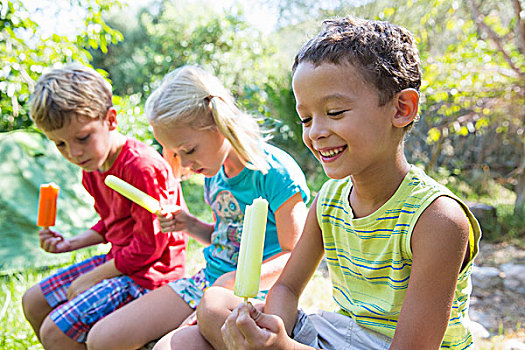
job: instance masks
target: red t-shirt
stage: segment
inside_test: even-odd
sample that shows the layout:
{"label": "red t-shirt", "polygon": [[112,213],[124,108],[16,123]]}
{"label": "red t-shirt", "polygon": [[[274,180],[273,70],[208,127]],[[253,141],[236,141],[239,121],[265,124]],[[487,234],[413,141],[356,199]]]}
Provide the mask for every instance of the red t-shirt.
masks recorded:
{"label": "red t-shirt", "polygon": [[117,269],[145,288],[152,289],[159,287],[170,281],[183,277],[185,270],[187,236],[184,232],[162,233],[156,216],[105,185],[104,181],[107,175],[114,175],[127,182],[160,201],[161,205],[176,204],[186,209],[180,182],[174,178],[170,166],[155,149],[134,139],[128,139],[124,145],[112,167],[106,172],[83,172],[83,185],[95,200],[95,209],[102,219],[91,228],[101,234],[107,242],[111,243],[111,249],[108,254],[108,258],[113,258]]}

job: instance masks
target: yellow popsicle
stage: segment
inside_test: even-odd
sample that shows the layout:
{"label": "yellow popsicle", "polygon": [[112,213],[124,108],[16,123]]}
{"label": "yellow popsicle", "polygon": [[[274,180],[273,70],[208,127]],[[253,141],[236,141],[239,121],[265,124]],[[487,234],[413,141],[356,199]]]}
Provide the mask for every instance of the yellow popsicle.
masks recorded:
{"label": "yellow popsicle", "polygon": [[260,198],[256,198],[251,205],[246,207],[243,227],[241,239],[241,243],[235,281],[234,294],[246,300],[251,297],[255,297],[259,291],[259,285],[266,227],[268,207],[268,202],[264,199]]}
{"label": "yellow popsicle", "polygon": [[105,184],[127,198],[154,214],[160,212],[161,208],[159,201],[140,190],[119,178],[112,175],[108,175],[105,180]]}

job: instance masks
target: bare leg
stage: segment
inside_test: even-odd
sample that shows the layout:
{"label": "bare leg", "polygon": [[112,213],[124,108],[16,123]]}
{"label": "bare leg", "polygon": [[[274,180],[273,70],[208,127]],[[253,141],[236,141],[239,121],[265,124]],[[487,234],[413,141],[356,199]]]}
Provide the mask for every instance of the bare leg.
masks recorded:
{"label": "bare leg", "polygon": [[197,310],[197,317],[199,330],[202,335],[213,347],[215,349],[227,349],[222,339],[221,328],[226,319],[237,305],[243,302],[243,299],[238,297],[233,294],[233,291],[220,287],[211,287],[206,290]]}
{"label": "bare leg", "polygon": [[40,340],[40,329],[44,320],[51,311],[52,309],[45,298],[39,284],[35,284],[25,292],[22,298],[22,305],[25,317],[28,321],[33,329],[39,340]]}
{"label": "bare leg", "polygon": [[173,350],[177,349],[192,350],[206,350],[208,349],[213,350],[213,348],[204,338],[199,331],[198,326],[184,326],[169,333],[160,339],[152,350]]}
{"label": "bare leg", "polygon": [[150,341],[157,339],[179,326],[193,311],[183,299],[167,285],[150,292],[115,311],[96,323],[89,332],[87,339],[87,348],[91,350],[102,349],[106,350],[123,349],[134,349],[139,348]]}
{"label": "bare leg", "polygon": [[46,317],[41,327],[40,332],[40,337],[42,344],[46,350],[61,350],[65,349],[72,350],[85,350],[86,348],[83,343],[79,343],[69,337],[60,330],[53,321],[50,317]]}

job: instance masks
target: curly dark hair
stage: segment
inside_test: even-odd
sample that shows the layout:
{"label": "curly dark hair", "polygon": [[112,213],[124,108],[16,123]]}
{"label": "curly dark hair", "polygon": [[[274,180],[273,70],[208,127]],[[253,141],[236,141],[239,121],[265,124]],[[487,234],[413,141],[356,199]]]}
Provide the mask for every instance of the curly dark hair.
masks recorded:
{"label": "curly dark hair", "polygon": [[318,66],[324,63],[342,64],[347,63],[352,65],[360,71],[362,79],[373,86],[378,90],[380,105],[384,105],[393,98],[395,94],[407,88],[413,88],[418,92],[421,84],[421,73],[419,52],[413,35],[405,28],[386,22],[348,17],[343,18],[324,20],[322,29],[318,35],[304,44],[296,56],[292,69],[292,75],[300,63],[306,61]]}

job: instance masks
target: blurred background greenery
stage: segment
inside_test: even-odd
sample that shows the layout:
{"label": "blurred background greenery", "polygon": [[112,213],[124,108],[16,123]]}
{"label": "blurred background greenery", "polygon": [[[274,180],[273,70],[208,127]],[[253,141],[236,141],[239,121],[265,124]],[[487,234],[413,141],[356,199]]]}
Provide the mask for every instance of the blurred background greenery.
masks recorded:
{"label": "blurred background greenery", "polygon": [[[406,152],[410,161],[421,166],[470,201],[482,202],[496,207],[499,220],[486,235],[494,239],[506,234],[518,239],[524,235],[523,217],[525,196],[525,138],[524,131],[525,109],[525,27],[523,1],[473,0],[464,1],[448,0],[341,1],[288,0],[220,1],[205,0],[189,1],[146,0],[136,1],[96,0],[66,0],[55,3],[49,0],[2,0],[0,10],[1,39],[0,44],[0,132],[33,128],[28,115],[28,101],[34,83],[42,73],[55,66],[74,61],[93,66],[111,82],[114,90],[114,102],[120,113],[120,131],[158,147],[143,114],[143,103],[165,73],[184,64],[198,64],[216,73],[233,92],[240,106],[260,118],[260,122],[273,133],[273,142],[291,153],[304,170],[315,192],[326,178],[317,163],[302,142],[290,82],[290,69],[295,53],[303,43],[317,32],[323,19],[335,16],[351,15],[388,21],[405,26],[416,36],[421,53],[424,74],[421,92],[421,119],[406,139]],[[518,227],[510,227],[517,219]]]}

